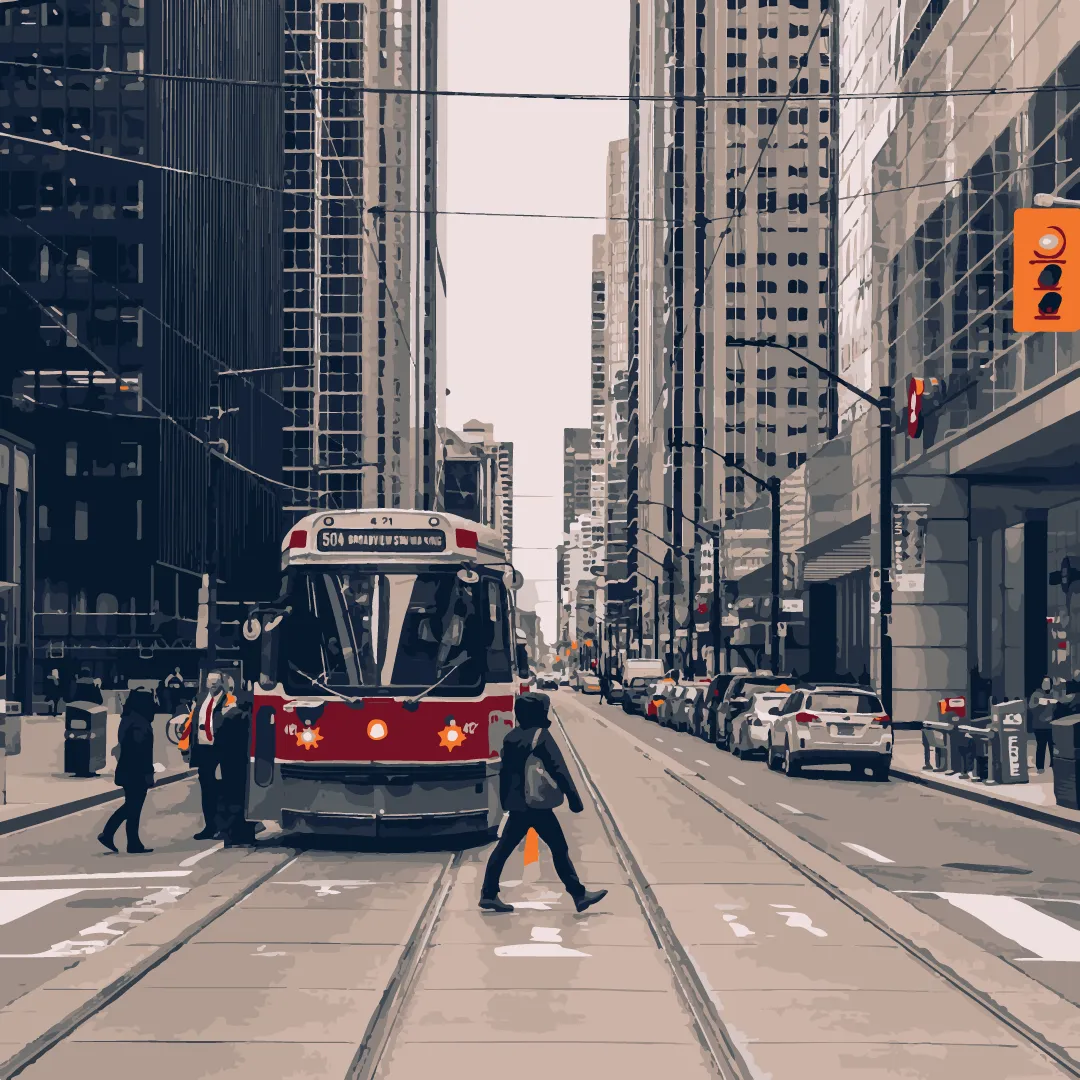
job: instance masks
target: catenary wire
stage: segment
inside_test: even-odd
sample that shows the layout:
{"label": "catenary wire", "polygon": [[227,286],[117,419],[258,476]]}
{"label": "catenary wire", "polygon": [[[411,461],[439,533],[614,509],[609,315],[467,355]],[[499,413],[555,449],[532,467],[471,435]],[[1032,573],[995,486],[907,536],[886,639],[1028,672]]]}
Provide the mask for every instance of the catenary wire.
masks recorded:
{"label": "catenary wire", "polygon": [[[606,103],[643,102],[662,104],[767,102],[776,100],[776,93],[739,93],[695,95],[567,92],[547,91],[488,91],[427,88],[365,86],[351,79],[321,78],[318,87],[349,89],[366,94],[475,99],[557,101]],[[963,87],[946,90],[929,90],[847,91],[807,93],[799,98],[811,101],[836,101],[879,100],[883,98],[909,99],[1028,95],[1039,93],[1070,93],[1080,91],[1080,83],[1010,87]],[[296,84],[271,81],[229,79],[161,72],[128,71],[1,58],[0,65],[37,70],[47,74],[59,71],[90,75],[134,79],[151,79],[280,90],[296,90]]]}
{"label": "catenary wire", "polygon": [[[266,483],[294,491],[312,492],[316,489],[298,488],[294,485],[265,476],[234,459],[215,451],[207,442],[177,419],[164,411],[148,397],[142,395],[141,399],[158,415],[147,419],[155,419],[169,423],[212,454]],[[116,370],[100,358],[90,345],[73,335],[58,316],[28,290],[4,266],[0,265],[0,272],[25,296],[34,304],[69,338],[73,338],[77,346],[89,355],[101,371],[110,373],[118,379],[124,378]]]}

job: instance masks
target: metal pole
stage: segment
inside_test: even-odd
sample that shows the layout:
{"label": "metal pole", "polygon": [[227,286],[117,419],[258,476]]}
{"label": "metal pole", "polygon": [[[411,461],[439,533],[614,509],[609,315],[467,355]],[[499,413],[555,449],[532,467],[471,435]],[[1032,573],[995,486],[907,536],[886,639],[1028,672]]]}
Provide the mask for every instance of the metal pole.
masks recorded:
{"label": "metal pole", "polygon": [[639,585],[636,590],[637,608],[636,613],[637,647],[638,655],[642,657],[644,650],[643,644],[644,638],[643,604],[644,600],[643,591]]}
{"label": "metal pole", "polygon": [[771,574],[770,663],[773,674],[779,674],[780,664],[779,619],[780,612],[781,572],[780,530],[781,521],[780,508],[780,498],[781,492],[780,477],[769,477],[768,486],[771,498]]}
{"label": "metal pole", "polygon": [[713,675],[720,675],[720,659],[722,620],[720,577],[720,554],[721,532],[720,526],[716,525],[713,531],[713,589],[711,611],[711,633],[713,648]]}
{"label": "metal pole", "polygon": [[652,578],[653,584],[653,658],[660,658],[659,639],[659,579],[657,575]]}
{"label": "metal pole", "polygon": [[665,670],[670,671],[674,669],[675,651],[675,631],[676,627],[675,612],[675,583],[676,563],[673,553],[669,551],[667,563],[668,575],[668,645]]}
{"label": "metal pole", "polygon": [[879,691],[885,713],[892,716],[892,684],[891,601],[891,576],[893,525],[892,475],[892,453],[894,394],[893,386],[880,386],[879,406],[880,436],[880,515],[879,529],[880,559],[882,575],[881,584],[880,682]]}

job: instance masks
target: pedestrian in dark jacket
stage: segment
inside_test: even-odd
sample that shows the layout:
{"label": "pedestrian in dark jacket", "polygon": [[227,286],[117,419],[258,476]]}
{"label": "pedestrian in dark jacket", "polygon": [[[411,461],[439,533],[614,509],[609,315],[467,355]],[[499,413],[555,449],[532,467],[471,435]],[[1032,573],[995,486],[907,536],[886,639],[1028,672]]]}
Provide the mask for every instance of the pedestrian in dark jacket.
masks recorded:
{"label": "pedestrian in dark jacket", "polygon": [[1052,762],[1053,755],[1052,732],[1051,724],[1057,702],[1052,693],[1053,683],[1048,675],[1042,681],[1041,686],[1034,691],[1028,702],[1028,713],[1029,725],[1036,739],[1036,770],[1039,774],[1044,771],[1046,753],[1049,745]]}
{"label": "pedestrian in dark jacket", "polygon": [[155,705],[153,696],[149,691],[136,689],[130,693],[125,702],[118,732],[118,758],[114,776],[115,784],[124,790],[124,803],[108,819],[98,839],[109,851],[117,852],[114,837],[121,823],[126,823],[127,851],[132,854],[148,853],[153,850],[144,846],[139,836],[140,817],[148,790],[154,785],[153,734],[152,724]]}
{"label": "pedestrian in dark jacket", "polygon": [[515,702],[517,725],[506,737],[503,744],[500,777],[500,802],[508,816],[500,838],[492,852],[487,865],[479,905],[481,909],[498,912],[512,912],[514,907],[499,900],[500,876],[506,861],[530,829],[534,829],[551,851],[555,869],[580,913],[604,898],[607,890],[588,891],[581,882],[570,858],[566,839],[553,809],[530,808],[526,785],[526,774],[529,758],[535,757],[566,800],[572,813],[582,813],[583,804],[558,745],[550,732],[549,697],[542,693],[529,692],[520,695]]}
{"label": "pedestrian in dark jacket", "polygon": [[[237,737],[235,721],[239,720],[239,708],[231,675],[218,670],[212,670],[206,675],[205,692],[196,703],[189,717],[189,741],[190,765],[198,769],[204,826],[193,838],[198,840],[213,839],[230,823],[223,821],[222,796],[233,797],[237,782],[237,747],[243,736]],[[218,778],[219,766],[223,777]]]}

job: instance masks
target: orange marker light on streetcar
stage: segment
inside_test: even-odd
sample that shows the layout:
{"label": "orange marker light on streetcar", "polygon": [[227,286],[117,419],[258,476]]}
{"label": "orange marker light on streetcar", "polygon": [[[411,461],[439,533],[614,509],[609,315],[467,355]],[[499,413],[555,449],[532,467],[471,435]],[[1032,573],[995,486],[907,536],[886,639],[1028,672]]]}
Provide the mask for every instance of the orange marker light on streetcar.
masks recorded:
{"label": "orange marker light on streetcar", "polygon": [[448,722],[448,726],[443,729],[438,733],[441,747],[445,748],[451,751],[465,741],[466,737],[463,731],[457,726],[455,721],[451,718]]}
{"label": "orange marker light on streetcar", "polygon": [[319,742],[324,738],[320,733],[318,726],[313,728],[305,728],[297,733],[297,745],[303,747],[307,750],[317,747]]}
{"label": "orange marker light on streetcar", "polygon": [[384,721],[376,719],[369,722],[367,726],[367,734],[370,739],[377,741],[386,737],[388,733],[387,727]]}

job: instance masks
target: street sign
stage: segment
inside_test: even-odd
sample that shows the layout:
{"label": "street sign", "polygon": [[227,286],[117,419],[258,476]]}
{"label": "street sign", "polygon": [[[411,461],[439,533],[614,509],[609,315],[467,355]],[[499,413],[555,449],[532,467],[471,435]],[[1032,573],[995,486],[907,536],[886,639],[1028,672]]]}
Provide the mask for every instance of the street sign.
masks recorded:
{"label": "street sign", "polygon": [[[1067,244],[1071,236],[1080,246],[1080,208],[1019,208],[1014,213],[1013,290],[1013,328],[1023,332],[1074,332],[1080,329],[1080,266],[1068,272]],[[1077,279],[1078,285],[1072,285],[1073,278]],[[1077,261],[1074,251],[1073,264]]]}
{"label": "street sign", "polygon": [[894,584],[897,592],[912,593],[922,593],[925,586],[925,560],[926,534],[929,506],[925,504],[897,504],[894,508],[893,533],[894,547]]}
{"label": "street sign", "polygon": [[804,613],[804,600],[801,598],[783,598],[781,601],[781,610],[785,613]]}
{"label": "street sign", "polygon": [[786,622],[777,622],[777,629],[778,635],[782,638],[787,636],[788,626]]}
{"label": "street sign", "polygon": [[909,438],[917,438],[921,435],[923,423],[922,418],[922,402],[924,390],[924,380],[912,376],[908,382],[906,416],[907,433]]}

